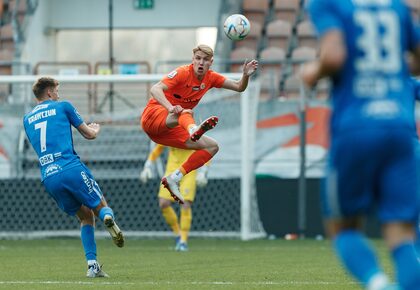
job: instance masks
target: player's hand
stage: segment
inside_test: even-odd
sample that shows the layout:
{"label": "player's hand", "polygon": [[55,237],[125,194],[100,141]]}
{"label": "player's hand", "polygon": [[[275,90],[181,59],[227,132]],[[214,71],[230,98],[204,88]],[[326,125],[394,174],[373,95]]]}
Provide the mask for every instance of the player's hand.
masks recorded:
{"label": "player's hand", "polygon": [[319,63],[315,61],[316,62],[311,62],[305,63],[299,73],[300,77],[305,85],[310,88],[312,88],[317,84],[318,80]]}
{"label": "player's hand", "polygon": [[97,135],[100,131],[100,125],[97,123],[89,123],[87,126],[94,130],[96,134]]}
{"label": "player's hand", "polygon": [[171,113],[175,114],[179,114],[185,109],[179,105],[175,105],[177,106],[173,106],[168,109],[168,112]]}
{"label": "player's hand", "polygon": [[243,67],[243,74],[249,76],[250,76],[255,73],[258,67],[258,61],[254,59],[248,62],[248,60],[245,60]]}
{"label": "player's hand", "polygon": [[156,167],[155,162],[153,162],[149,160],[148,159],[145,163],[143,168],[140,174],[140,181],[145,184],[146,183],[150,180],[155,178]]}
{"label": "player's hand", "polygon": [[207,173],[207,166],[205,165],[198,169],[196,177],[196,185],[199,187],[204,187],[206,186],[208,182]]}

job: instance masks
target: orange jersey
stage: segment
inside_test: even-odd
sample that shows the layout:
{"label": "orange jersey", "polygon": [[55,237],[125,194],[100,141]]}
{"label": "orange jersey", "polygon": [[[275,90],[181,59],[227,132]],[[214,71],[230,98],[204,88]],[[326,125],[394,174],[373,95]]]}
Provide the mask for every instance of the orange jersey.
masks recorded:
{"label": "orange jersey", "polygon": [[[186,109],[193,109],[208,90],[214,87],[221,88],[226,78],[220,74],[209,69],[202,80],[199,80],[194,73],[192,64],[179,67],[170,73],[161,80],[168,88],[164,93],[169,102],[173,105],[179,105]],[[153,97],[148,104],[159,104]]]}

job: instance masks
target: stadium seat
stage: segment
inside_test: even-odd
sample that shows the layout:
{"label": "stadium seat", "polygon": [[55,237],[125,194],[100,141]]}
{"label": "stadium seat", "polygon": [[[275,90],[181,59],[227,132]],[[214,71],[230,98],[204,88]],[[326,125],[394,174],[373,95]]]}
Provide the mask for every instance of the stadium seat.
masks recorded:
{"label": "stadium seat", "polygon": [[13,29],[11,24],[7,24],[0,27],[0,50],[3,49],[8,49],[13,50],[14,48]]}
{"label": "stadium seat", "polygon": [[256,50],[245,47],[242,47],[232,50],[230,57],[231,61],[231,72],[241,72],[243,64],[246,59],[250,60],[256,57]]}
{"label": "stadium seat", "polygon": [[317,46],[317,39],[312,25],[310,21],[308,20],[302,21],[304,22],[299,23],[297,27],[297,31],[299,46],[306,46],[316,48]]}
{"label": "stadium seat", "polygon": [[287,78],[285,82],[285,86],[284,88],[286,93],[286,97],[289,98],[298,98],[300,95],[300,89],[301,81],[297,74],[293,74]]}
{"label": "stadium seat", "polygon": [[291,35],[291,31],[292,27],[290,23],[290,22],[285,21],[281,20],[274,20],[267,25],[267,30],[266,30],[268,42],[268,46],[273,47],[278,47],[283,49],[287,49],[288,40]]}
{"label": "stadium seat", "polygon": [[276,47],[267,47],[261,51],[260,56],[261,71],[260,75],[261,85],[261,99],[267,99],[276,97],[278,94],[279,81],[281,76],[281,68],[286,55],[285,51],[283,49]]}
{"label": "stadium seat", "polygon": [[269,0],[244,0],[242,6],[243,10],[243,14],[251,21],[260,23],[262,26],[265,22],[265,18],[267,14],[267,12],[269,8]]}
{"label": "stadium seat", "polygon": [[311,60],[314,60],[317,56],[317,51],[315,48],[303,46],[302,47],[298,47],[293,50],[292,53],[291,57],[293,62],[293,69],[295,72],[299,71],[299,66],[300,68],[301,63]]}
{"label": "stadium seat", "polygon": [[299,9],[299,0],[274,0],[274,7],[277,20],[278,19],[292,23],[294,23],[295,22],[297,13]]}
{"label": "stadium seat", "polygon": [[258,43],[261,38],[262,32],[262,26],[259,22],[251,21],[250,22],[251,28],[250,32],[247,37],[243,40],[239,41],[236,42],[236,48],[243,47],[245,47],[256,50],[258,47]]}

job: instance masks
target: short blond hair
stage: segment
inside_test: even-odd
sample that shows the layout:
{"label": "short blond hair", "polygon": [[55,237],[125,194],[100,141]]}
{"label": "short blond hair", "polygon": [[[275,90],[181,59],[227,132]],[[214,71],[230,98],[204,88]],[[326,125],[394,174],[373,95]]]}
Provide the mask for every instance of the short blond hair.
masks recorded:
{"label": "short blond hair", "polygon": [[201,44],[199,45],[193,49],[193,54],[194,54],[198,51],[202,51],[204,53],[208,56],[213,57],[214,53],[212,48],[210,46],[203,44]]}

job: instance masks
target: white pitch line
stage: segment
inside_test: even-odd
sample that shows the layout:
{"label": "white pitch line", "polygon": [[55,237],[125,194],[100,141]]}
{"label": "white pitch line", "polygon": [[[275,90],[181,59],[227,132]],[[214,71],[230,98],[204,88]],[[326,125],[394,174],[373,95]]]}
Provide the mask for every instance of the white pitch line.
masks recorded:
{"label": "white pitch line", "polygon": [[358,284],[351,281],[347,282],[319,281],[278,281],[280,282],[272,281],[242,282],[216,281],[192,281],[188,282],[160,281],[151,281],[129,282],[99,282],[96,280],[95,282],[91,281],[34,281],[0,281],[0,285],[27,284],[54,284],[58,285],[63,284],[72,285],[246,285],[260,286],[267,285],[347,285]]}

